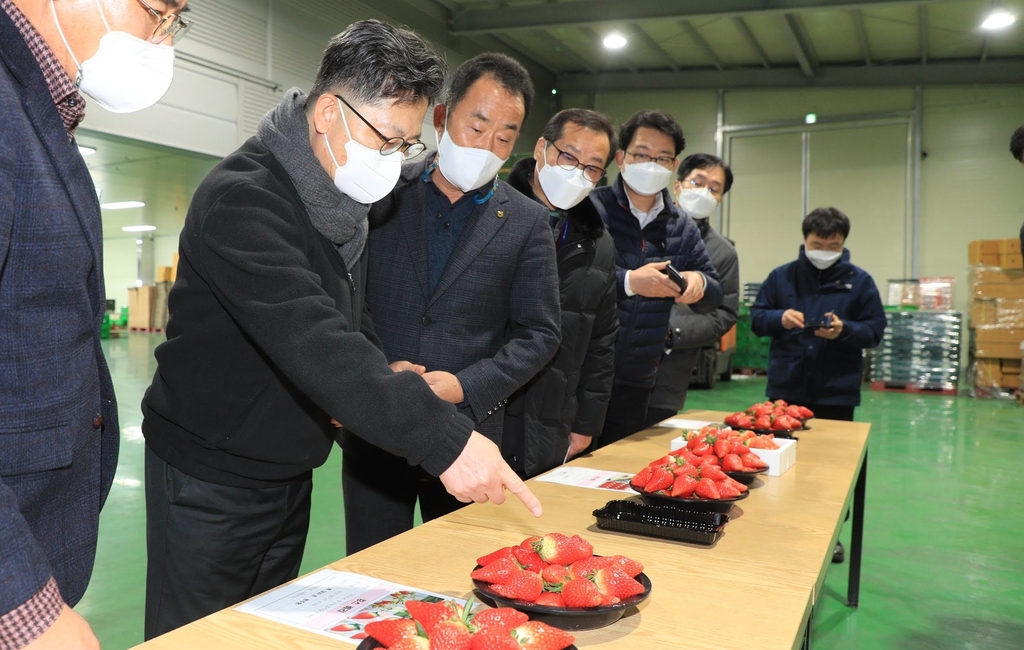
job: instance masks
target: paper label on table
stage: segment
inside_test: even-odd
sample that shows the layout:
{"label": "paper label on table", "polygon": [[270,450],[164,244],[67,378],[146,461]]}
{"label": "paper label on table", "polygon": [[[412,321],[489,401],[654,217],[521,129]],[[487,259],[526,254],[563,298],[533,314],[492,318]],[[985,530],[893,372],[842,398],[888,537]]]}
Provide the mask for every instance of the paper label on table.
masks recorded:
{"label": "paper label on table", "polygon": [[358,645],[366,636],[364,629],[367,624],[374,621],[408,616],[405,606],[407,600],[422,600],[432,602],[451,600],[464,604],[463,600],[376,579],[371,577],[328,569],[323,569],[290,584],[282,586],[234,609],[273,621]]}
{"label": "paper label on table", "polygon": [[626,473],[604,470],[599,470],[573,466],[561,466],[537,478],[537,481],[554,483],[578,487],[597,489],[637,494],[627,485],[635,473]]}
{"label": "paper label on table", "polygon": [[691,430],[698,430],[704,427],[719,424],[711,421],[707,421],[691,420],[679,418],[670,418],[655,425],[656,427],[677,428]]}

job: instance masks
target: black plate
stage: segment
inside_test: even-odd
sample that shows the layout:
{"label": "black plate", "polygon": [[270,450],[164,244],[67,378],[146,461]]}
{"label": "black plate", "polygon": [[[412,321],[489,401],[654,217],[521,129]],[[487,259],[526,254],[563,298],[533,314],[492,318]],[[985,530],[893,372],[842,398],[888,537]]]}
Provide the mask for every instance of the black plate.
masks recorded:
{"label": "black plate", "polygon": [[[382,649],[385,647],[372,637],[366,637],[356,648],[356,650],[375,650]],[[577,646],[571,645],[564,650],[578,650]]]}
{"label": "black plate", "polygon": [[782,438],[793,438],[792,433],[800,431],[809,428],[803,425],[799,428],[783,430],[763,429],[737,427],[733,427],[737,430],[742,431],[752,431],[760,435],[769,434],[773,434],[777,437]]}
{"label": "black plate", "polygon": [[726,499],[689,499],[645,493],[637,488],[631,488],[639,493],[642,500],[650,505],[674,507],[701,512],[728,513],[735,502],[745,499],[749,496],[749,491],[742,493],[737,497]]}
{"label": "black plate", "polygon": [[617,604],[583,609],[554,608],[518,600],[507,599],[493,591],[488,583],[473,579],[474,586],[486,598],[493,601],[498,606],[510,607],[528,614],[531,620],[536,620],[566,631],[594,629],[610,625],[623,617],[627,609],[634,607],[648,598],[652,589],[651,581],[643,572],[634,578],[644,586],[644,592],[624,600]]}
{"label": "black plate", "polygon": [[729,518],[728,514],[696,512],[672,507],[650,505],[634,501],[611,500],[603,508],[593,511],[598,527],[602,529],[699,544],[711,545],[718,541]]}
{"label": "black plate", "polygon": [[748,485],[752,484],[759,474],[766,472],[767,468],[761,469],[750,471],[725,471],[726,475],[743,484]]}

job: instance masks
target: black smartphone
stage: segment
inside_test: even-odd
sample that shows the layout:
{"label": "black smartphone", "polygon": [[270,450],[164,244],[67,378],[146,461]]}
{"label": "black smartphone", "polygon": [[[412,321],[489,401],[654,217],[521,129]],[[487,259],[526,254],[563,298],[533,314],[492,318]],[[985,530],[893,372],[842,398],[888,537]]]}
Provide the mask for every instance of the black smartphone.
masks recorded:
{"label": "black smartphone", "polygon": [[832,323],[831,313],[827,313],[821,319],[805,320],[804,329],[808,330],[825,329],[831,329]]}
{"label": "black smartphone", "polygon": [[663,273],[667,274],[672,281],[678,286],[681,292],[685,292],[687,288],[687,280],[675,269],[669,264],[663,271]]}

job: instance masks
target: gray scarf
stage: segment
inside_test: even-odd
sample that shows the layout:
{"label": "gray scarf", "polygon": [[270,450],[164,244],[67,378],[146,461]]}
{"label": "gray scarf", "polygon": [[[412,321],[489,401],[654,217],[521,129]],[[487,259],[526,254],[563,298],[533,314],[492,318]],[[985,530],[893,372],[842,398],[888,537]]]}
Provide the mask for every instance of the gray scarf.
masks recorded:
{"label": "gray scarf", "polygon": [[314,227],[336,246],[348,269],[353,269],[360,257],[367,239],[369,206],[356,201],[340,191],[314,154],[309,139],[309,123],[304,110],[305,94],[297,87],[286,92],[280,104],[261,118],[257,128],[257,137],[283,166],[297,189]]}

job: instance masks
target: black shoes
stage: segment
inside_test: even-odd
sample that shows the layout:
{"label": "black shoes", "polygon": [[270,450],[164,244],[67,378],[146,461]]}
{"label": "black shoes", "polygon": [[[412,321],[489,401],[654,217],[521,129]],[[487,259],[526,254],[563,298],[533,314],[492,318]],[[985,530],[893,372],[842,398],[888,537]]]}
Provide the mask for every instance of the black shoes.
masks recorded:
{"label": "black shoes", "polygon": [[832,563],[843,563],[845,559],[845,550],[842,544],[837,541],[836,545],[833,552]]}

